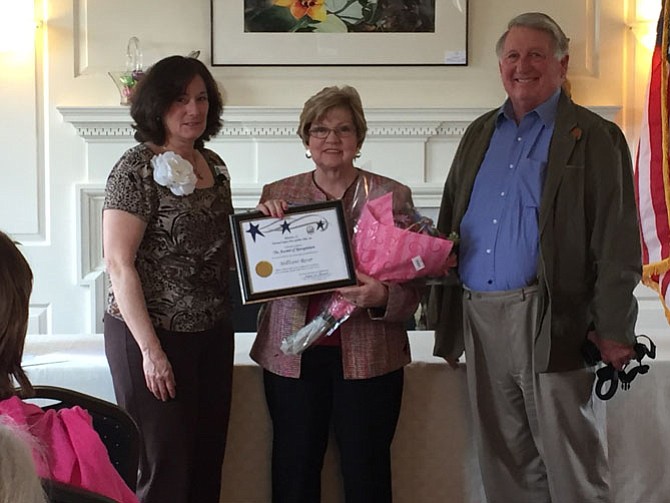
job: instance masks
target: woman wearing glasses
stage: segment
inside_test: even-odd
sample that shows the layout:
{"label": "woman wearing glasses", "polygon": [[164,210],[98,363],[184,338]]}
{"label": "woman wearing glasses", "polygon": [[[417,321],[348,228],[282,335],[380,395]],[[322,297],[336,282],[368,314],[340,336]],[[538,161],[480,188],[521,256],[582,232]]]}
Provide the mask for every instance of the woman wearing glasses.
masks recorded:
{"label": "woman wearing glasses", "polygon": [[[272,480],[273,502],[315,503],[320,501],[321,470],[331,424],[339,447],[346,503],[383,503],[392,501],[390,448],[399,415],[403,386],[403,366],[410,362],[409,344],[404,324],[417,308],[420,293],[416,285],[381,282],[358,273],[358,285],[340,289],[341,294],[360,307],[333,335],[321,339],[299,356],[284,355],[280,350],[280,340],[301,328],[319,313],[330,293],[273,300],[263,307],[251,356],[263,367],[266,399],[273,424]],[[298,133],[306,149],[306,156],[315,163],[314,170],[277,181],[264,187],[258,207],[264,214],[281,218],[288,206],[339,199],[343,201],[349,233],[353,232],[361,201],[367,195],[379,196],[386,192],[394,192],[394,211],[413,206],[410,188],[389,178],[362,170],[354,165],[366,135],[367,126],[359,95],[353,87],[326,87],[307,100],[301,113]]]}

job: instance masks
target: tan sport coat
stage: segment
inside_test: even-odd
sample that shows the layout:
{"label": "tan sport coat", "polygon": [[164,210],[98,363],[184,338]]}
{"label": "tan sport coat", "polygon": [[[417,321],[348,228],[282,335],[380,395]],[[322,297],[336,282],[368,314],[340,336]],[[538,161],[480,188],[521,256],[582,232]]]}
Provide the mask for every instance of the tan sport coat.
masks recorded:
{"label": "tan sport coat", "polygon": [[[638,304],[632,292],[641,278],[641,257],[630,153],[623,134],[616,125],[577,105],[562,93],[559,99],[554,133],[551,141],[539,216],[540,249],[538,271],[541,300],[539,327],[535,343],[535,366],[538,372],[566,371],[585,366],[580,350],[589,328],[594,328],[602,338],[633,344]],[[467,209],[473,184],[493,133],[498,110],[493,110],[475,120],[468,128],[458,148],[445,185],[438,226],[442,232],[459,231],[461,221]],[[429,324],[435,331],[435,355],[456,358],[463,352],[462,289],[459,284],[432,288],[429,304]]]}
{"label": "tan sport coat", "polygon": [[[416,311],[420,297],[420,288],[415,284],[402,284],[390,283],[389,288],[389,299],[385,310],[357,310],[340,328],[343,370],[345,379],[358,379],[375,377],[398,369],[411,361],[410,351],[405,322]],[[260,312],[256,339],[251,351],[251,357],[265,369],[281,376],[296,378],[300,376],[300,356],[291,356],[283,354],[280,349],[281,340],[305,325],[309,299],[308,295],[274,300],[264,305]],[[320,190],[313,180],[312,172],[306,172],[264,186],[260,202],[275,199],[283,199],[290,203],[304,204],[328,200],[326,194]],[[378,197],[387,192],[393,192],[394,211],[413,205],[410,188],[393,180],[364,170],[359,170],[359,177],[366,177],[365,187]],[[360,209],[363,194],[352,185],[342,199],[350,235],[355,223],[355,211]]]}

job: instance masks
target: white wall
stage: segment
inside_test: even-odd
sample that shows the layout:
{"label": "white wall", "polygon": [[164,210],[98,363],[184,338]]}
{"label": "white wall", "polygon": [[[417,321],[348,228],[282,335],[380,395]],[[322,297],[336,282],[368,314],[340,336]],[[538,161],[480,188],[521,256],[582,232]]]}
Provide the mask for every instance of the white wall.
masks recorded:
{"label": "white wall", "polygon": [[[170,54],[201,50],[201,60],[210,62],[210,4],[208,0],[51,0],[34,0],[35,17],[45,21],[20,49],[0,53],[3,97],[0,106],[0,227],[21,241],[35,273],[30,332],[76,333],[99,330],[102,283],[99,258],[99,192],[107,173],[120,153],[133,142],[128,135],[126,109],[118,106],[118,93],[106,71],[124,69],[127,38],[139,37],[146,65]],[[212,145],[230,165],[239,206],[252,204],[262,182],[309,168],[293,130],[303,100],[325,85],[347,82],[360,90],[369,118],[377,124],[365,146],[362,166],[394,176],[412,185],[424,208],[433,211],[460,131],[478,112],[498,105],[505,96],[499,83],[493,47],[507,20],[523,10],[543,10],[556,18],[571,38],[571,78],[575,100],[614,118],[624,129],[631,144],[635,143],[649,56],[629,30],[639,16],[636,0],[504,0],[469,0],[469,63],[467,67],[216,67],[211,70],[223,87],[228,106],[224,113],[227,128]],[[653,292],[640,288],[643,305],[642,330],[667,326]]]}

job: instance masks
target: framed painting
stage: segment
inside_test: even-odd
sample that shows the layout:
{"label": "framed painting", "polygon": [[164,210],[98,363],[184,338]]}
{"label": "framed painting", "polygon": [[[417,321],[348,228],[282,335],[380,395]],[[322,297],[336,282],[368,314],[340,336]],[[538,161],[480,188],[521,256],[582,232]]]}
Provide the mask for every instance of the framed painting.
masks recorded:
{"label": "framed painting", "polygon": [[467,0],[211,0],[211,53],[213,66],[314,66],[433,65],[467,65],[468,25]]}

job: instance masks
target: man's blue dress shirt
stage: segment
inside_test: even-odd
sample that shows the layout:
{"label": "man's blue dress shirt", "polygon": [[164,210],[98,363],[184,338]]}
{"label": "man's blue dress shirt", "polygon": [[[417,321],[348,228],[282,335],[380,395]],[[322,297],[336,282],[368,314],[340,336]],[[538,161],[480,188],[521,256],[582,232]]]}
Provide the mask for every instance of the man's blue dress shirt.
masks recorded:
{"label": "man's blue dress shirt", "polygon": [[459,275],[464,285],[469,289],[481,291],[500,291],[516,289],[536,283],[539,246],[538,218],[545,171],[560,91],[523,117],[517,126],[509,100],[501,107],[489,146],[475,181],[469,205],[460,226]]}

